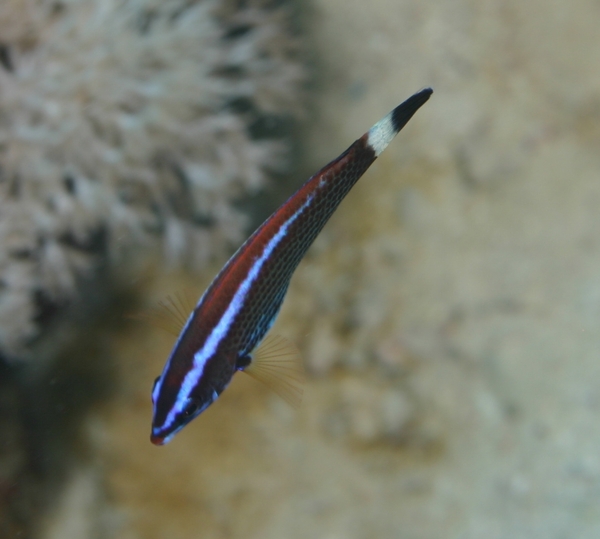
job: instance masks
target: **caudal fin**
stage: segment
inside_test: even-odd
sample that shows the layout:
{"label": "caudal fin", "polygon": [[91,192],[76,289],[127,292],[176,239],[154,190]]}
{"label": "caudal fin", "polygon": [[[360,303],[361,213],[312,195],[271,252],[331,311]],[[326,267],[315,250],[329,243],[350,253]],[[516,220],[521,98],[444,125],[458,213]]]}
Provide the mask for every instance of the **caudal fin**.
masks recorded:
{"label": "caudal fin", "polygon": [[380,155],[393,139],[397,133],[401,130],[417,111],[429,98],[434,91],[430,88],[426,88],[412,96],[399,105],[386,116],[372,127],[368,132],[367,144],[373,149],[376,157]]}

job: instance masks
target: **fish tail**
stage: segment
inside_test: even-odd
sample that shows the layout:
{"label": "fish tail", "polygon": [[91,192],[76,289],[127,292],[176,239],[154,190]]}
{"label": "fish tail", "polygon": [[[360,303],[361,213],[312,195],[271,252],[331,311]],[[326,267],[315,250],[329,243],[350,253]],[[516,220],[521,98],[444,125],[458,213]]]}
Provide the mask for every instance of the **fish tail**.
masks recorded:
{"label": "fish tail", "polygon": [[399,105],[386,116],[372,127],[367,134],[367,143],[373,149],[376,158],[381,154],[393,139],[398,132],[402,129],[415,113],[429,98],[434,91],[430,88],[426,88],[412,96]]}

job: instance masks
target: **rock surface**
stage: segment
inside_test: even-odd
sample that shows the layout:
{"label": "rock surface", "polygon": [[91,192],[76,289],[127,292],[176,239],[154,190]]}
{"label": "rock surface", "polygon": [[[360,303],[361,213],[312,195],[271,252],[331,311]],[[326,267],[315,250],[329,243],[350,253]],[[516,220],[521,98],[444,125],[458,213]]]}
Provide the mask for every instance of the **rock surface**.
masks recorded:
{"label": "rock surface", "polygon": [[[600,360],[600,152],[600,35],[596,29],[600,6],[591,0],[568,3],[457,0],[449,2],[314,0],[312,37],[321,61],[315,122],[308,134],[311,172],[333,157],[397,103],[424,85],[433,85],[435,94],[344,202],[295,275],[278,328],[301,346],[310,375],[303,407],[298,414],[240,374],[219,401],[164,448],[149,445],[150,383],[161,369],[172,343],[154,332],[138,329],[120,336],[116,345],[121,384],[116,400],[90,426],[93,472],[74,481],[86,493],[88,477],[101,476],[106,498],[97,511],[107,537],[134,538],[431,538],[460,539],[596,538],[600,532]],[[161,296],[191,281],[176,278],[157,281],[150,294]],[[49,525],[57,533],[65,520]]]}

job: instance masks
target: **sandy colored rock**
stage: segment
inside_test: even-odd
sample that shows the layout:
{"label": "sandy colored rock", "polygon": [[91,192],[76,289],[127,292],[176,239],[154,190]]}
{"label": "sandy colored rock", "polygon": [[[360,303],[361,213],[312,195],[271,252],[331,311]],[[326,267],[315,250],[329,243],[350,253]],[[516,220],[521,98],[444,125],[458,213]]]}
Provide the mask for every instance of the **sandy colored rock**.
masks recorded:
{"label": "sandy colored rock", "polygon": [[[117,342],[122,385],[119,396],[98,421],[94,467],[103,471],[114,527],[111,538],[368,538],[523,539],[596,538],[599,532],[600,288],[600,167],[599,140],[600,44],[597,3],[586,0],[566,4],[488,0],[423,3],[379,0],[369,1],[315,1],[311,34],[321,62],[314,125],[308,132],[309,173],[331,159],[400,101],[424,85],[433,85],[436,93],[346,199],[295,275],[280,321],[280,331],[301,345],[311,375],[303,408],[296,414],[252,381],[238,375],[219,401],[163,449],[149,445],[150,387],[169,351],[170,341],[138,328]],[[175,280],[156,282],[152,294],[183,286]]]}

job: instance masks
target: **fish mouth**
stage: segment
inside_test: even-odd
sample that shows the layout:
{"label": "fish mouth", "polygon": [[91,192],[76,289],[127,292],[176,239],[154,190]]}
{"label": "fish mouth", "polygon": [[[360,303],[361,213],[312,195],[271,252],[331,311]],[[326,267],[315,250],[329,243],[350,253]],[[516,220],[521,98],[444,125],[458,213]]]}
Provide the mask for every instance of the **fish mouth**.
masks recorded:
{"label": "fish mouth", "polygon": [[164,445],[170,442],[173,438],[181,429],[185,425],[181,425],[178,429],[170,432],[166,429],[153,428],[151,432],[150,439],[151,443],[158,446]]}
{"label": "fish mouth", "polygon": [[155,445],[160,446],[167,444],[173,437],[176,432],[169,433],[169,432],[162,429],[157,428],[153,428],[150,435],[150,439],[151,443]]}
{"label": "fish mouth", "polygon": [[150,438],[151,443],[155,445],[160,446],[165,444],[169,441],[163,436],[157,435],[153,433],[151,433]]}

